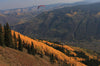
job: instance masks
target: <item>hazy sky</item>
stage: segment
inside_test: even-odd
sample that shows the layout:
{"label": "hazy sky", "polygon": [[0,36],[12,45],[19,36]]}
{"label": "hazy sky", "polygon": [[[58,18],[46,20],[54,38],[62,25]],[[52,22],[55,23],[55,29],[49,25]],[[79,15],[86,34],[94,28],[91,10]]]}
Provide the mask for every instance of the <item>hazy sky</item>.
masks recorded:
{"label": "hazy sky", "polygon": [[[28,7],[34,5],[45,4],[45,5],[49,4],[60,3],[71,3],[81,1],[85,1],[83,0],[0,0],[0,9],[6,9],[19,8]],[[100,1],[100,0],[85,0],[88,1]]]}

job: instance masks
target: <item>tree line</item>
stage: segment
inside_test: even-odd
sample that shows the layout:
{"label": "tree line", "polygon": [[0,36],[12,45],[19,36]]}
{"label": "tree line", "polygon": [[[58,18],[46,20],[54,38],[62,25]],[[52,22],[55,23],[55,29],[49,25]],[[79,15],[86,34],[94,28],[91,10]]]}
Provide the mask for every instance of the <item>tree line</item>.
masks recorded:
{"label": "tree line", "polygon": [[[23,51],[24,50],[22,49],[27,47],[28,51],[28,53],[30,53],[35,50],[34,49],[33,42],[31,46],[28,45],[30,44],[25,44],[25,42],[21,40],[19,33],[18,35],[18,39],[16,36],[15,31],[12,37],[11,29],[8,23],[6,23],[3,27],[0,23],[0,46],[13,48],[17,50]],[[31,54],[36,54],[34,52]],[[31,51],[28,50],[32,49],[31,50]]]}
{"label": "tree line", "polygon": [[[39,54],[42,59],[44,55],[43,52],[39,53],[37,51],[34,46],[33,42],[30,43],[32,44],[28,44],[21,40],[21,38],[19,34],[18,33],[18,37],[17,38],[15,33],[14,31],[13,36],[11,30],[11,29],[8,23],[6,23],[3,27],[0,23],[0,46],[4,47],[8,47],[21,51],[23,51],[23,48],[27,49],[27,53],[35,56],[37,54]],[[50,62],[53,63],[55,62],[55,58],[53,54],[51,54],[50,57]]]}
{"label": "tree line", "polygon": [[21,43],[21,39],[19,34],[18,36],[18,40],[16,37],[15,32],[13,37],[11,31],[9,24],[7,22],[3,27],[0,23],[0,46],[13,48],[16,49],[20,49],[18,50],[23,51],[23,47]]}

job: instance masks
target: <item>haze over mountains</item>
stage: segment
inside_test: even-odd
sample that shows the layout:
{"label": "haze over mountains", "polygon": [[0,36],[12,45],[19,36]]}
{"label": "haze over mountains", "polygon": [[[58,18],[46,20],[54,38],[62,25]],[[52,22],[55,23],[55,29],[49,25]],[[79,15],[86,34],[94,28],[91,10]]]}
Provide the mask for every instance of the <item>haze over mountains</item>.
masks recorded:
{"label": "haze over mountains", "polygon": [[[1,10],[0,12],[1,14],[5,14],[18,13],[31,12],[37,11],[38,4],[37,6],[33,5],[34,6],[23,8],[17,8],[13,9]],[[74,3],[60,3],[48,5],[47,4],[45,8],[40,8],[39,11],[44,10],[48,10],[61,8],[66,7],[78,5],[87,4],[87,2],[78,2]]]}
{"label": "haze over mountains", "polygon": [[0,20],[1,18],[0,23],[5,24],[7,22],[12,25],[17,24],[26,23],[24,22],[29,22],[30,18],[31,19],[42,12],[47,11],[48,11],[61,8],[65,7],[69,7],[77,5],[88,4],[85,2],[79,2],[75,3],[69,4],[62,3],[47,5],[46,4],[46,8],[45,6],[44,8],[42,7],[38,9],[36,8],[39,6],[35,6],[24,8],[19,8],[15,9],[1,10],[0,13]]}
{"label": "haze over mountains", "polygon": [[80,2],[93,2],[91,3],[95,2],[99,2],[99,0],[9,0],[11,1],[4,0],[0,0],[0,10],[3,9],[8,9],[21,8],[27,7],[35,5],[42,5],[40,4],[44,5],[42,4],[46,5],[50,4],[63,3],[67,3]]}
{"label": "haze over mountains", "polygon": [[48,11],[61,8],[65,7],[69,7],[77,5],[88,4],[87,2],[78,2],[74,3],[69,3],[71,4],[67,3],[60,3],[56,4],[46,5],[46,7],[45,8],[41,8],[38,10],[37,11],[37,6],[28,7],[24,8],[20,8],[10,9],[4,10],[0,10],[0,22],[1,24],[5,24],[7,22],[11,25],[19,24],[27,22],[29,22],[30,18],[31,19],[40,13],[46,11]]}
{"label": "haze over mountains", "polygon": [[100,2],[100,0],[85,0],[83,1],[90,2]]}

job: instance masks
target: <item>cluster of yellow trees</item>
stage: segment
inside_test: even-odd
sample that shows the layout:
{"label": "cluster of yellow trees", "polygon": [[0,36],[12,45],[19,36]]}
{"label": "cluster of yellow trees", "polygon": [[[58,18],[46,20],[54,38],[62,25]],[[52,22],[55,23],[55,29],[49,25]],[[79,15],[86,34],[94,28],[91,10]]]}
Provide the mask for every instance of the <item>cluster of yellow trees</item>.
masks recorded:
{"label": "cluster of yellow trees", "polygon": [[[12,30],[12,37],[14,32],[15,32],[17,39],[19,34],[21,39],[21,40],[25,42],[26,43],[31,45],[32,41],[34,46],[34,48],[38,51],[36,52],[41,53],[48,56],[52,56],[53,55],[56,61],[61,61],[66,63],[69,64],[76,66],[81,66],[79,65],[84,66],[86,65],[84,64],[80,62],[79,62],[72,57],[69,57],[63,53],[58,50],[54,49],[54,48],[47,45],[46,44],[32,39],[19,33]],[[71,52],[72,51],[74,50],[70,48]],[[68,46],[63,46],[66,47]]]}

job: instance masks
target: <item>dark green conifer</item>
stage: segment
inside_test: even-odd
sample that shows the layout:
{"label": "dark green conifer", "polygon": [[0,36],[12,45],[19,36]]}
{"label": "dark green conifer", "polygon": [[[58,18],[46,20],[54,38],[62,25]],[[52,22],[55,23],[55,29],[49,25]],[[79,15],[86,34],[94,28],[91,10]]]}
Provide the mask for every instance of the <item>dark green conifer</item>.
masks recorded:
{"label": "dark green conifer", "polygon": [[27,49],[29,54],[31,54],[31,48],[29,44],[28,45]]}
{"label": "dark green conifer", "polygon": [[4,41],[4,35],[1,23],[0,26],[0,46],[4,46],[3,47],[5,46]]}
{"label": "dark green conifer", "polygon": [[35,55],[35,51],[34,46],[32,41],[31,44],[31,51],[32,55]]}
{"label": "dark green conifer", "polygon": [[11,30],[8,23],[6,23],[6,25],[4,27],[4,36],[5,40],[4,38],[5,44],[7,47],[11,47],[12,49],[13,45],[12,40]]}
{"label": "dark green conifer", "polygon": [[23,40],[23,47],[27,49],[28,47],[27,42],[26,44]]}
{"label": "dark green conifer", "polygon": [[18,49],[17,44],[17,39],[14,31],[14,48],[17,49]]}
{"label": "dark green conifer", "polygon": [[18,50],[23,51],[23,45],[19,34],[18,36]]}
{"label": "dark green conifer", "polygon": [[43,58],[43,51],[41,51],[40,57]]}
{"label": "dark green conifer", "polygon": [[52,64],[55,63],[55,58],[53,54],[51,54],[50,59],[50,61]]}

